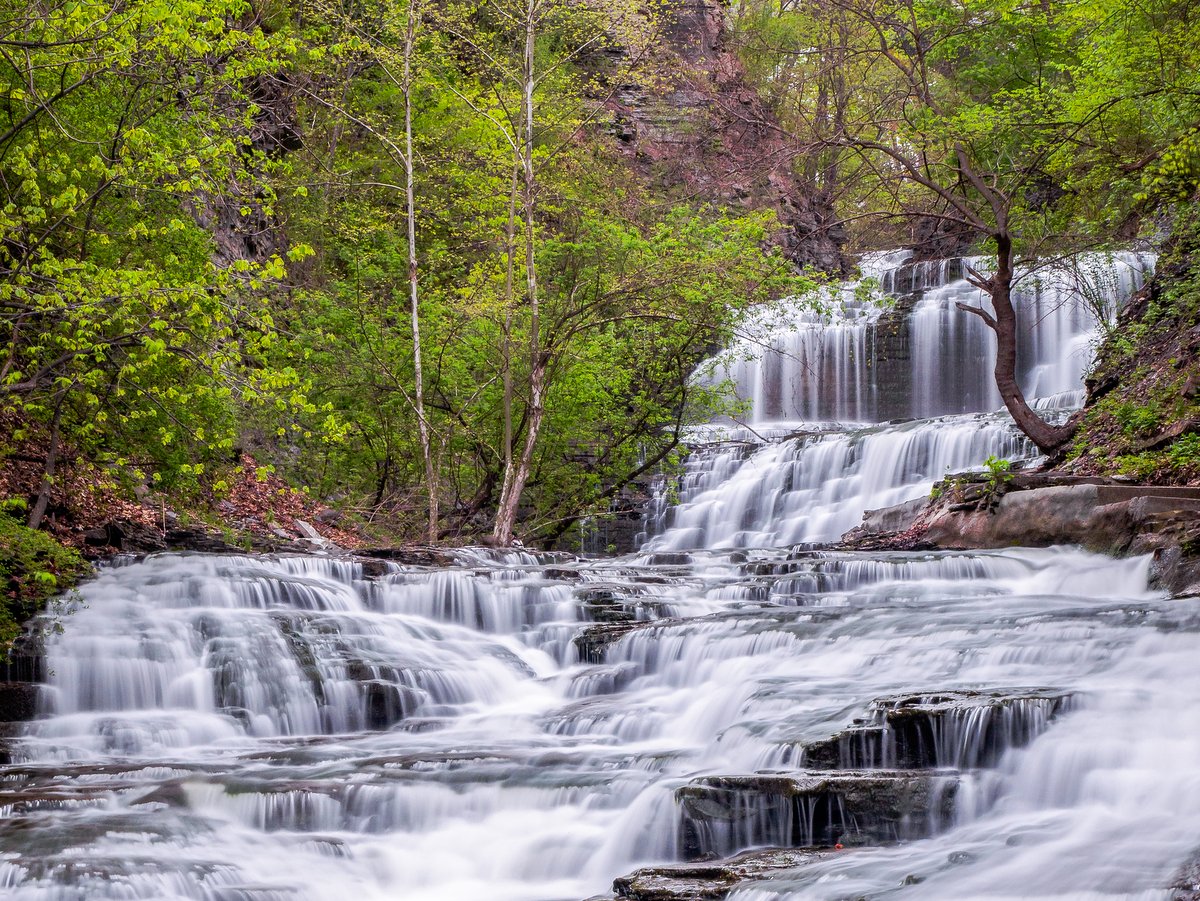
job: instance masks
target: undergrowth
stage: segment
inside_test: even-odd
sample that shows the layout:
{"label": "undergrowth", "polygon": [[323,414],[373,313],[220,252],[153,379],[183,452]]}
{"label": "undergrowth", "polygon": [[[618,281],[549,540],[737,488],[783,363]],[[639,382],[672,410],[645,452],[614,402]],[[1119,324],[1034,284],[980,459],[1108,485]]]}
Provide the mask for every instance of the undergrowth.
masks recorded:
{"label": "undergrowth", "polygon": [[6,651],[20,632],[24,622],[39,612],[56,596],[68,590],[89,570],[89,566],[79,552],[60,543],[47,533],[27,528],[18,518],[25,512],[25,503],[17,498],[0,503],[0,592],[0,652]]}

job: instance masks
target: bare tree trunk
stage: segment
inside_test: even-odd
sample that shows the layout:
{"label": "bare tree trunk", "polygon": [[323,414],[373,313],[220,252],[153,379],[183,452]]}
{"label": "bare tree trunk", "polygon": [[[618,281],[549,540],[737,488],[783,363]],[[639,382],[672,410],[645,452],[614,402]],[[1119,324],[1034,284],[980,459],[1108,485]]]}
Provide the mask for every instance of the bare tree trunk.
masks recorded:
{"label": "bare tree trunk", "polygon": [[419,274],[415,228],[416,221],[412,115],[412,64],[418,20],[420,16],[419,0],[409,0],[405,37],[402,87],[404,96],[406,200],[408,271],[414,370],[414,406],[417,417],[419,438],[423,459],[428,500],[427,539],[431,545],[438,541],[439,506],[438,480],[424,398],[424,387],[419,310]]}
{"label": "bare tree trunk", "polygon": [[521,161],[514,154],[514,161],[505,236],[506,240],[505,307],[502,350],[503,384],[503,478],[499,508],[506,507],[506,499],[514,478],[514,459],[513,455],[514,435],[514,391],[512,365],[512,343],[513,309],[515,297],[515,264],[517,224],[516,219],[516,209],[520,183]]}
{"label": "bare tree trunk", "polygon": [[520,499],[532,470],[532,463],[544,415],[544,396],[547,362],[542,352],[540,341],[540,313],[535,261],[535,196],[536,182],[533,157],[534,141],[535,40],[536,34],[537,0],[529,0],[526,9],[523,67],[523,96],[521,160],[524,177],[522,200],[524,209],[527,289],[530,312],[529,352],[530,358],[529,397],[525,439],[519,460],[507,472],[492,536],[495,543],[505,547],[511,543]]}
{"label": "bare tree trunk", "polygon": [[1017,380],[1017,347],[1018,323],[1012,300],[1012,286],[1014,275],[1012,242],[1008,235],[997,235],[997,271],[988,279],[972,279],[973,283],[988,293],[995,313],[994,317],[982,309],[959,303],[959,308],[980,316],[996,335],[997,347],[994,380],[1006,407],[1018,427],[1043,453],[1049,453],[1061,447],[1073,437],[1077,429],[1076,423],[1072,421],[1063,426],[1054,426],[1043,420],[1030,406]]}

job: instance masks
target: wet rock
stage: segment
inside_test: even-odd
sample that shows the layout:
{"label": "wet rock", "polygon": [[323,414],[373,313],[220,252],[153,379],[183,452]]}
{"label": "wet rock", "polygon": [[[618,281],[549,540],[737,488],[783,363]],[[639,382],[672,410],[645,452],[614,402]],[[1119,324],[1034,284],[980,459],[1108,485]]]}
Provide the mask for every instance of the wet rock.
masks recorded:
{"label": "wet rock", "polygon": [[189,804],[182,781],[173,781],[159,785],[146,794],[129,802],[131,806],[151,804],[160,804],[173,808],[187,808]]}
{"label": "wet rock", "polygon": [[713,854],[724,856],[757,845],[798,848],[836,845],[868,845],[927,837],[937,832],[952,814],[958,783],[957,775],[937,775],[907,771],[880,771],[872,772],[811,772],[799,775],[761,775],[703,777],[676,791],[680,812],[681,852],[687,860],[698,860]]}
{"label": "wet rock", "polygon": [[705,901],[709,899],[722,899],[744,883],[766,878],[785,870],[795,869],[829,856],[832,852],[810,849],[770,849],[750,852],[722,861],[697,865],[677,865],[645,868],[614,880],[613,887],[615,897],[635,901]]}
{"label": "wet rock", "polygon": [[133,521],[117,519],[85,533],[85,541],[89,546],[114,548],[121,553],[151,553],[165,549],[167,545],[160,529]]}
{"label": "wet rock", "polygon": [[[865,510],[861,526],[853,530],[853,534],[873,534],[902,531],[912,526],[919,515],[925,511],[929,504],[928,498],[918,498],[901,504],[876,510]],[[848,532],[847,539],[851,536]]]}
{"label": "wet rock", "polygon": [[449,567],[454,565],[455,559],[451,554],[442,549],[430,547],[396,547],[388,548],[387,547],[356,550],[356,556],[363,559],[365,565],[372,559],[392,562],[405,566]]}
{"label": "wet rock", "polygon": [[0,723],[0,766],[10,765],[13,761],[13,748],[14,740],[22,733],[22,727],[20,723]]}
{"label": "wet rock", "polygon": [[638,611],[641,601],[640,596],[641,590],[632,585],[614,584],[588,585],[576,590],[575,594],[582,604],[585,614],[590,620],[600,623],[624,623],[633,622],[638,619]]}
{"label": "wet rock", "polygon": [[1171,892],[1170,901],[1200,901],[1200,850],[1197,850],[1192,856],[1178,871],[1169,888]]}
{"label": "wet rock", "polygon": [[365,724],[368,729],[377,730],[387,729],[399,722],[420,705],[421,699],[414,691],[407,686],[381,680],[372,680],[361,683],[365,708]]}
{"label": "wet rock", "polygon": [[40,621],[35,618],[25,632],[16,639],[6,655],[0,655],[0,682],[43,682],[45,678],[43,639],[42,631],[37,625]]}
{"label": "wet rock", "polygon": [[993,766],[1008,749],[1025,746],[1048,727],[1053,718],[1068,707],[1070,694],[1051,690],[1019,691],[953,691],[888,697],[875,700],[864,721],[828,739],[807,744],[804,749],[804,765],[822,769],[855,769],[875,767],[918,769],[942,767],[968,768]]}
{"label": "wet rock", "polygon": [[581,661],[594,664],[605,663],[605,655],[608,647],[633,630],[650,625],[648,622],[618,621],[597,624],[584,629],[572,639]]}
{"label": "wet rock", "polygon": [[689,553],[675,552],[660,552],[651,554],[646,558],[646,565],[651,566],[689,566],[693,561],[692,557]]}
{"label": "wet rock", "polygon": [[169,529],[162,538],[166,546],[170,549],[208,553],[243,553],[245,549],[228,541],[224,536],[200,526]]}
{"label": "wet rock", "polygon": [[366,579],[378,579],[383,578],[390,574],[394,571],[394,565],[384,560],[372,558],[364,558],[359,560],[363,577]]}
{"label": "wet rock", "polygon": [[0,684],[0,722],[7,723],[25,721],[33,719],[37,712],[38,686],[27,682],[5,682]]}
{"label": "wet rock", "polygon": [[1200,593],[1200,487],[1126,485],[1110,479],[1065,476],[1054,473],[1020,473],[1003,487],[1003,497],[992,497],[979,474],[956,477],[958,486],[935,501],[920,501],[868,513],[863,524],[842,536],[843,548],[906,548],[979,549],[1011,546],[1042,547],[1073,543],[1095,552],[1119,555],[1155,554],[1154,586],[1180,596]]}
{"label": "wet rock", "polygon": [[689,864],[669,866],[650,866],[618,878],[612,884],[613,893],[630,901],[700,901],[725,897],[742,884],[775,875],[783,870],[791,870],[827,857],[831,853],[813,848],[795,849],[771,848],[766,851],[754,851],[710,864]]}

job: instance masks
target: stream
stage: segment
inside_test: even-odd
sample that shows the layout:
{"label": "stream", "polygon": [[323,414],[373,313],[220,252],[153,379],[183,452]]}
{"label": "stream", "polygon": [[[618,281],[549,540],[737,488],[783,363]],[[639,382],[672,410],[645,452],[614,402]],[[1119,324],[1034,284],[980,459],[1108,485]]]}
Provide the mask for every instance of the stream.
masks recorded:
{"label": "stream", "polygon": [[[115,560],[86,585],[47,643],[38,718],[25,725],[0,773],[0,897],[21,901],[196,899],[200,901],[573,901],[611,897],[613,880],[642,867],[711,859],[769,846],[838,848],[728,888],[732,899],[1159,899],[1200,843],[1200,599],[1174,600],[1148,589],[1149,559],[1110,559],[1067,548],[921,553],[840,551],[828,545],[872,508],[923,496],[946,471],[980,467],[988,457],[1032,457],[981,387],[958,375],[987,352],[969,335],[939,342],[922,331],[967,291],[961,264],[912,264],[895,254],[876,261],[876,282],[911,301],[901,320],[909,359],[880,365],[880,344],[899,340],[874,313],[857,307],[786,330],[723,363],[751,404],[751,429],[715,424],[737,438],[697,450],[679,487],[660,493],[640,552],[620,558],[464,548],[450,567],[380,564],[335,557],[172,554]],[[1076,404],[1095,318],[1069,309],[1043,284],[1026,301],[1056,337],[1024,348],[1025,383],[1046,408]],[[1138,260],[1107,260],[1105,296],[1115,305],[1141,280]],[[823,369],[839,375],[812,388],[797,381]],[[955,378],[972,397],[951,401]]]}

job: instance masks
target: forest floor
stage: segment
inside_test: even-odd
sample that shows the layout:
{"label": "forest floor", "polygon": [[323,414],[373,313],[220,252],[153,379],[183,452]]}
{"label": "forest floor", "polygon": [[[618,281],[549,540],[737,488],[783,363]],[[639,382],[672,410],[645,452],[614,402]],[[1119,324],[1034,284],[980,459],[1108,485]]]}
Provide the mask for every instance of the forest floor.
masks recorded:
{"label": "forest floor", "polygon": [[[143,552],[166,548],[251,550],[308,549],[326,542],[351,551],[369,540],[360,528],[329,507],[264,471],[250,455],[242,455],[226,481],[229,488],[218,497],[206,492],[172,495],[146,490],[145,485],[130,491],[124,472],[102,469],[65,449],[57,469],[43,526],[56,540],[94,560],[122,552]],[[16,501],[16,510],[31,509],[42,487],[46,453],[46,438],[31,430],[31,435],[18,442],[0,469],[0,503]],[[0,425],[12,435],[19,426],[8,417]]]}

